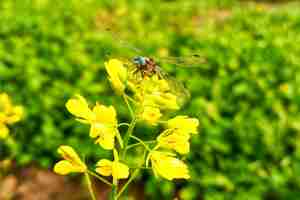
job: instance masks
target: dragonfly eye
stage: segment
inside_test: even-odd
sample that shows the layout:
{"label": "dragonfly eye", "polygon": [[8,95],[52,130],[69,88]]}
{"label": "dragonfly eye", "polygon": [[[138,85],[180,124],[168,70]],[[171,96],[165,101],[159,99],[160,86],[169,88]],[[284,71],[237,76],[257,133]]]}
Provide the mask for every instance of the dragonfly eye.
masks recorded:
{"label": "dragonfly eye", "polygon": [[134,57],[133,59],[133,63],[136,64],[140,64],[140,58],[138,57]]}
{"label": "dragonfly eye", "polygon": [[140,56],[135,57],[133,59],[133,63],[140,65],[145,65],[146,64],[146,60],[142,57]]}

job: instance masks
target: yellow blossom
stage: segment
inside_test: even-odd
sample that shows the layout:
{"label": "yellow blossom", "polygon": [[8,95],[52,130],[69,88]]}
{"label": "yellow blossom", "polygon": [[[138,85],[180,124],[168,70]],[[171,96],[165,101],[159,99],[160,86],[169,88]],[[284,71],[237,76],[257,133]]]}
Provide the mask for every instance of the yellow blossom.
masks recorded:
{"label": "yellow blossom", "polygon": [[141,115],[141,119],[152,125],[155,125],[158,121],[162,115],[159,108],[152,107],[150,106],[146,106],[143,110],[142,114]]}
{"label": "yellow blossom", "polygon": [[[134,88],[133,91],[135,94],[135,99],[140,103],[142,108],[143,107],[150,106],[159,108],[161,110],[176,110],[180,108],[177,101],[178,100],[176,95],[172,93],[170,89],[169,84],[165,79],[161,79],[157,76],[154,76],[150,77],[145,77],[142,81],[136,82],[136,86],[135,87],[131,87],[129,88]],[[132,85],[131,81],[130,84]]]}
{"label": "yellow blossom", "polygon": [[173,154],[164,152],[156,151],[152,151],[149,156],[154,174],[157,176],[160,176],[168,180],[179,179],[189,179],[190,177],[187,165],[182,161],[176,158],[175,158]]}
{"label": "yellow blossom", "polygon": [[124,179],[128,178],[129,174],[129,169],[127,165],[120,162],[119,161],[118,155],[115,149],[114,152],[114,160],[112,161],[106,159],[102,159],[96,163],[96,172],[104,176],[111,176],[115,179]]}
{"label": "yellow blossom", "polygon": [[185,154],[189,152],[190,144],[189,145],[190,134],[196,134],[199,123],[198,119],[194,118],[190,118],[187,116],[177,116],[167,121],[167,128],[164,132],[159,135],[157,139],[159,147],[161,147],[175,150],[176,151],[181,154]]}
{"label": "yellow blossom", "polygon": [[158,136],[157,140],[158,142],[158,146],[161,147],[169,149],[173,149],[179,153],[181,154],[185,154],[189,153],[190,146],[189,141],[189,135],[177,133],[179,132],[176,130],[166,129],[168,130],[166,130]]}
{"label": "yellow blossom", "polygon": [[107,62],[105,62],[105,67],[108,74],[109,75],[109,79],[113,87],[118,94],[123,94],[123,93],[125,89],[125,83],[127,79],[127,69],[126,69],[121,61],[117,59],[111,59]]}
{"label": "yellow blossom", "polygon": [[170,129],[176,129],[178,133],[185,134],[196,134],[198,133],[197,129],[199,125],[199,123],[198,119],[194,118],[190,118],[187,116],[176,116],[176,117],[171,119],[167,121],[167,127]]}
{"label": "yellow blossom", "polygon": [[16,122],[20,121],[23,116],[24,110],[23,112],[23,107],[18,105],[16,106],[13,105],[9,96],[5,93],[0,93],[0,139],[3,139],[7,137],[9,133],[9,130],[7,126],[5,125],[10,124],[12,124]]}
{"label": "yellow blossom", "polygon": [[58,148],[58,152],[64,159],[55,164],[54,169],[55,172],[59,174],[64,175],[75,172],[83,173],[86,172],[87,168],[86,166],[81,160],[73,148],[69,146],[68,146],[63,145]]}
{"label": "yellow blossom", "polygon": [[91,109],[90,109],[88,104],[84,97],[83,97],[80,95],[75,95],[75,97],[68,100],[66,104],[66,107],[69,112],[80,119],[81,120],[91,121],[94,118],[94,114]]}
{"label": "yellow blossom", "polygon": [[7,136],[9,135],[9,130],[5,124],[1,123],[0,124],[0,139],[4,139],[8,137]]}
{"label": "yellow blossom", "polygon": [[0,123],[12,124],[13,123],[17,122],[22,118],[23,114],[23,107],[18,105],[19,106],[14,106],[11,101],[11,100],[7,94],[5,93],[0,93]]}
{"label": "yellow blossom", "polygon": [[[98,143],[105,149],[113,149],[114,145],[115,136],[119,134],[117,127],[117,115],[115,110],[113,106],[107,106],[101,105],[97,103],[91,110],[88,105],[88,104],[82,96],[78,95],[76,97],[71,99],[66,103],[66,107],[68,111],[77,117],[80,122],[91,124],[90,133],[90,137],[96,138],[96,143]],[[119,136],[118,138],[121,145],[122,147],[122,142]]]}
{"label": "yellow blossom", "polygon": [[160,108],[166,110],[177,110],[180,108],[177,102],[177,96],[169,92],[165,93],[166,92],[162,92],[156,91],[158,92],[155,92],[148,94],[145,95],[145,104],[148,105],[156,105]]}
{"label": "yellow blossom", "polygon": [[169,83],[164,79],[160,79],[156,76],[154,76],[144,82],[144,104],[147,105],[157,105],[160,109],[175,110],[179,109],[179,106],[177,102],[177,96],[170,91]]}

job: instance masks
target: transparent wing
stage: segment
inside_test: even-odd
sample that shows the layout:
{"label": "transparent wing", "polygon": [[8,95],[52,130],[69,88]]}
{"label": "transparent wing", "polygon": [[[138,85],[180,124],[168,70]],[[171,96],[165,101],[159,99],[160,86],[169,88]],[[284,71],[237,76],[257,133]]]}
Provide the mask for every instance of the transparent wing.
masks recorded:
{"label": "transparent wing", "polygon": [[132,44],[122,39],[121,38],[116,32],[111,31],[111,29],[107,28],[106,31],[110,33],[113,38],[115,42],[119,43],[119,45],[130,50],[134,52],[138,55],[140,55],[144,52],[139,48],[138,48]]}
{"label": "transparent wing", "polygon": [[171,88],[171,91],[177,96],[177,100],[180,107],[186,104],[189,100],[191,95],[190,95],[189,91],[185,88],[184,84],[180,81],[179,81],[172,77],[173,78],[168,78],[167,81],[168,81]]}
{"label": "transparent wing", "polygon": [[188,67],[186,68],[193,67],[203,67],[203,63],[204,65],[206,63],[206,59],[202,56],[198,54],[194,54],[190,56],[174,57],[165,57],[157,58],[158,62],[161,63],[173,64],[182,67]]}
{"label": "transparent wing", "polygon": [[126,40],[126,39],[121,37],[119,33],[116,31],[106,27],[102,27],[102,28],[98,30],[100,34],[104,37],[105,42],[110,44],[111,48],[109,53],[109,51],[106,51],[109,56],[126,57],[129,59],[131,59],[135,56],[139,55],[143,55],[143,53],[144,51],[140,48],[137,47],[131,43],[127,41]]}
{"label": "transparent wing", "polygon": [[160,68],[159,69],[159,76],[167,81],[171,91],[171,93],[175,94],[177,97],[177,102],[179,105],[181,107],[186,104],[189,100],[191,96],[188,90],[187,90],[182,82],[178,80],[174,77],[171,76],[164,71]]}

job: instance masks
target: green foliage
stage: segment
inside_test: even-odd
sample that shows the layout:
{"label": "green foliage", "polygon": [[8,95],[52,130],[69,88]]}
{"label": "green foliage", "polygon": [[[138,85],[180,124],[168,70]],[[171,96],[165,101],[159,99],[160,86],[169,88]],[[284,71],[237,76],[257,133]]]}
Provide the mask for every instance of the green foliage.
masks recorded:
{"label": "green foliage", "polygon": [[[300,156],[300,114],[299,110],[300,96],[300,48],[299,44],[300,24],[300,8],[298,3],[273,6],[260,4],[234,5],[234,1],[227,1],[223,5],[216,1],[203,5],[197,1],[156,1],[152,4],[142,1],[121,1],[117,4],[110,1],[60,1],[36,0],[29,4],[11,1],[0,1],[0,90],[9,93],[17,103],[23,104],[26,109],[26,119],[14,129],[16,142],[13,147],[17,162],[21,165],[35,162],[48,167],[56,158],[55,150],[62,142],[82,149],[87,160],[104,157],[107,153],[98,148],[86,138],[87,127],[74,122],[64,107],[64,103],[75,93],[79,93],[92,100],[100,99],[107,104],[113,104],[121,109],[125,109],[118,101],[112,100],[112,91],[106,80],[103,65],[107,53],[114,55],[114,50],[118,48],[118,55],[130,55],[135,54],[127,48],[118,46],[116,39],[102,32],[105,27],[112,27],[123,39],[144,49],[146,55],[159,55],[165,48],[172,56],[187,55],[200,52],[207,59],[207,63],[197,68],[175,68],[171,65],[164,66],[166,70],[184,82],[192,94],[192,101],[186,106],[186,113],[192,116],[197,116],[201,122],[201,134],[192,139],[192,153],[186,158],[191,168],[193,179],[189,182],[163,183],[158,180],[143,177],[146,182],[146,192],[150,199],[171,198],[172,191],[186,200],[203,198],[208,200],[235,199],[295,199],[299,196]],[[119,113],[122,117],[127,118],[124,112]]]}

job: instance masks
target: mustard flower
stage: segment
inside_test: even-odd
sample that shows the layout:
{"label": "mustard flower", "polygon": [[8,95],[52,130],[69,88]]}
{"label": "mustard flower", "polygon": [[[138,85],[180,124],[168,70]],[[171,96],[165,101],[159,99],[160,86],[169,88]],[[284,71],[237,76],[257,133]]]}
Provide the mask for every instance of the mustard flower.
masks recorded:
{"label": "mustard flower", "polygon": [[96,163],[96,172],[104,176],[111,176],[115,179],[124,179],[128,178],[129,174],[129,169],[127,165],[120,162],[119,161],[118,154],[114,148],[114,160],[112,161],[106,159],[102,159]]}
{"label": "mustard flower", "polygon": [[[171,93],[169,85],[167,81],[163,79],[160,79],[155,75],[151,77],[145,77],[142,81],[136,82],[136,87],[130,86],[130,88],[135,88],[131,90],[133,90],[134,94],[134,98],[137,102],[137,106],[140,110],[139,115],[140,119],[152,125],[156,125],[159,120],[162,116],[162,112],[165,110],[176,110],[180,108],[177,102],[177,96]],[[129,85],[133,84],[129,80]]]}
{"label": "mustard flower", "polygon": [[168,149],[172,149],[176,151],[181,154],[185,154],[189,153],[190,148],[189,139],[190,138],[189,135],[184,134],[180,134],[177,130],[168,129],[163,132],[157,137],[158,145],[160,147],[166,148]]}
{"label": "mustard flower", "polygon": [[169,92],[162,92],[156,91],[156,92],[145,94],[145,105],[155,105],[161,109],[164,110],[177,110],[180,108],[177,102],[177,96]]}
{"label": "mustard flower", "polygon": [[190,118],[187,116],[177,116],[167,121],[167,127],[170,129],[176,129],[178,133],[180,133],[186,135],[192,134],[196,134],[198,133],[197,129],[199,125],[199,120],[195,118]]}
{"label": "mustard flower", "polygon": [[175,110],[179,109],[179,106],[177,102],[177,96],[171,92],[168,82],[164,79],[160,79],[156,76],[152,77],[144,80],[143,83],[141,94],[144,107],[145,106],[154,106],[158,107],[163,110]]}
{"label": "mustard flower", "polygon": [[4,139],[8,137],[9,133],[9,129],[8,128],[5,124],[1,123],[0,124],[0,139]]}
{"label": "mustard flower", "polygon": [[0,139],[6,138],[9,134],[9,130],[7,126],[8,124],[12,124],[17,122],[20,121],[23,116],[24,111],[22,106],[16,105],[18,106],[14,106],[11,101],[10,97],[5,93],[0,93]]}
{"label": "mustard flower", "polygon": [[87,168],[85,164],[81,160],[78,155],[72,147],[63,145],[58,148],[58,152],[64,159],[55,164],[54,168],[54,172],[58,173],[56,174],[64,175],[75,172],[83,173],[86,172]]}
{"label": "mustard flower", "polygon": [[[89,108],[88,104],[84,98],[80,95],[76,95],[76,97],[71,99],[67,101],[66,106],[69,112],[77,117],[80,122],[91,124],[90,131],[90,137],[96,138],[96,143],[98,143],[105,149],[114,149],[114,144],[115,136],[118,136],[119,132],[117,128],[117,115],[115,110],[113,106],[105,106],[98,103],[91,109]],[[119,136],[118,138],[121,145],[122,147],[122,142]]]}
{"label": "mustard flower", "polygon": [[159,108],[149,106],[145,106],[141,114],[141,119],[148,123],[152,125],[154,125],[158,122],[162,115]]}
{"label": "mustard flower", "polygon": [[105,62],[105,67],[107,72],[109,76],[109,79],[113,87],[117,94],[123,94],[125,89],[125,85],[127,78],[127,70],[126,68],[120,60],[116,59],[111,59],[107,62]]}
{"label": "mustard flower", "polygon": [[165,152],[156,151],[152,151],[149,156],[151,163],[152,168],[155,175],[158,176],[162,177],[168,180],[179,179],[189,179],[190,177],[187,165],[182,161],[174,157],[174,154],[169,153]]}

